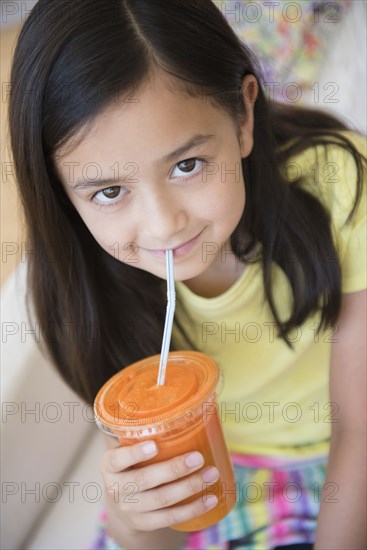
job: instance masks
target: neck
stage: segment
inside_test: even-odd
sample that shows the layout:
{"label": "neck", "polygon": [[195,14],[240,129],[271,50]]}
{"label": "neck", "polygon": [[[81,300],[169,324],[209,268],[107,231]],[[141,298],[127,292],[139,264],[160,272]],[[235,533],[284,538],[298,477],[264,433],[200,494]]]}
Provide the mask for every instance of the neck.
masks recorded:
{"label": "neck", "polygon": [[222,263],[220,254],[217,257],[207,270],[197,277],[183,281],[184,283],[191,291],[200,296],[207,298],[213,298],[219,296],[228,290],[238,279],[247,267],[248,264],[239,261],[234,254],[226,255],[226,261]]}

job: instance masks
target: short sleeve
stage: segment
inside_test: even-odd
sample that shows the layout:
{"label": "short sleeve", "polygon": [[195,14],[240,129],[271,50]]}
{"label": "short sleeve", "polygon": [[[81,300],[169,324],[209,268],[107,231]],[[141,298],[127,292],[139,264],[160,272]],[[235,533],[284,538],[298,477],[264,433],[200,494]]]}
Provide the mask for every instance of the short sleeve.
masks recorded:
{"label": "short sleeve", "polygon": [[[342,275],[342,293],[351,293],[367,288],[366,225],[367,210],[366,205],[366,168],[362,173],[361,190],[358,205],[350,221],[346,222],[353,207],[357,189],[357,165],[352,155],[340,147],[335,147],[332,154],[334,158],[330,161],[338,169],[334,194],[334,204],[331,209],[333,231],[341,265]],[[352,141],[361,154],[366,155],[366,139],[361,137],[355,137]]]}
{"label": "short sleeve", "polygon": [[[318,198],[326,208],[330,215],[333,241],[337,251],[342,271],[342,293],[351,293],[367,288],[366,227],[366,166],[363,162],[361,189],[358,204],[351,219],[347,222],[355,202],[357,187],[357,166],[353,156],[349,151],[337,144],[318,145],[314,148],[309,148],[296,158],[297,173],[303,176],[303,187]],[[367,142],[364,136],[348,131],[341,134],[348,138],[365,158],[367,151]],[[335,261],[335,256],[330,253],[330,262]]]}
{"label": "short sleeve", "polygon": [[367,288],[367,271],[366,267],[367,263],[366,246],[366,233],[367,229],[366,224],[366,207],[364,201],[364,216],[356,223],[352,227],[348,238],[344,244],[345,249],[341,264],[342,268],[342,293],[349,293],[359,291]]}

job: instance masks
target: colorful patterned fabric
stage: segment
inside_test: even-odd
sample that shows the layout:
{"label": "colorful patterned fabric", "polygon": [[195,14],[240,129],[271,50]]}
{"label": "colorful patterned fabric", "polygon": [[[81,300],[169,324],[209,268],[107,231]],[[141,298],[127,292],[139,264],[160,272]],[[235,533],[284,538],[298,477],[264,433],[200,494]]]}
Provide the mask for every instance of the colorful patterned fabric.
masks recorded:
{"label": "colorful patterned fabric", "polygon": [[[336,40],[342,21],[352,5],[352,0],[304,0],[300,1],[278,0],[213,0],[216,5],[239,37],[256,55],[260,64],[265,88],[273,100],[303,101],[302,91],[313,85],[326,51],[332,40]],[[288,88],[284,89],[284,84],[288,84]],[[290,85],[297,83],[297,88]]]}
{"label": "colorful patterned fabric", "polygon": [[[290,461],[265,459],[236,454],[232,456],[235,472],[237,495],[235,507],[224,519],[211,527],[204,530],[190,533],[183,550],[228,550],[233,547],[239,550],[264,550],[283,545],[314,542],[321,491],[325,480],[326,458],[295,465]],[[106,533],[105,528],[107,516],[103,511],[100,518],[99,535],[90,550],[118,550],[122,549]],[[332,495],[330,490],[330,500]]]}
{"label": "colorful patterned fabric", "polygon": [[[206,549],[211,550],[226,550],[232,548],[247,550],[260,550],[271,549],[277,546],[299,543],[314,543],[319,507],[320,491],[325,479],[325,461],[295,467],[291,465],[277,466],[275,460],[273,467],[251,467],[252,457],[233,456],[238,495],[235,507],[221,522],[201,532],[191,533],[184,550]],[[229,541],[236,541],[236,545],[232,542],[231,547]],[[257,464],[262,461],[258,457]]]}

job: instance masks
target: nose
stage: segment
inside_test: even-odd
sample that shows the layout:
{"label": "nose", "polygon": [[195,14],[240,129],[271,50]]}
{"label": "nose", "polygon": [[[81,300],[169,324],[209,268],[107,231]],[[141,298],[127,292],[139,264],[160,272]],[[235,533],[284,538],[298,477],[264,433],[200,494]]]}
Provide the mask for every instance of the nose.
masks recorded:
{"label": "nose", "polygon": [[155,249],[165,248],[176,245],[180,235],[188,223],[188,214],[183,204],[173,194],[164,190],[162,191],[156,191],[145,195],[144,202],[141,206],[140,215],[142,231],[141,234],[144,240],[145,247]]}

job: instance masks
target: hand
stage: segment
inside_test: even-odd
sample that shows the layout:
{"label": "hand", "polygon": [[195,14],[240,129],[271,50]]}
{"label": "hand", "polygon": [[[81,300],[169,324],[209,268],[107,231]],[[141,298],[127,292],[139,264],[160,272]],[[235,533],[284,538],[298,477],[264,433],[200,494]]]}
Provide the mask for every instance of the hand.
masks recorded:
{"label": "hand", "polygon": [[212,467],[201,469],[204,464],[203,454],[196,452],[188,453],[171,459],[132,470],[132,466],[150,459],[158,453],[157,445],[152,441],[147,441],[127,447],[119,447],[107,450],[104,455],[101,464],[101,471],[105,486],[109,510],[123,523],[130,533],[157,530],[187,521],[206,512],[217,504],[217,498],[213,495],[207,496],[204,500],[201,495],[193,501],[179,506],[172,507],[183,500],[202,491],[203,487],[216,482],[219,477],[218,469]]}

